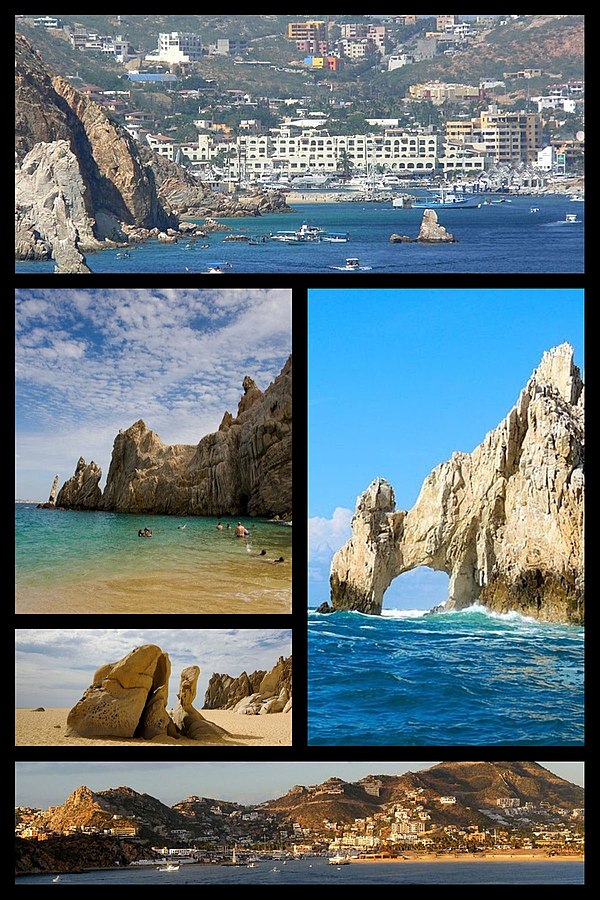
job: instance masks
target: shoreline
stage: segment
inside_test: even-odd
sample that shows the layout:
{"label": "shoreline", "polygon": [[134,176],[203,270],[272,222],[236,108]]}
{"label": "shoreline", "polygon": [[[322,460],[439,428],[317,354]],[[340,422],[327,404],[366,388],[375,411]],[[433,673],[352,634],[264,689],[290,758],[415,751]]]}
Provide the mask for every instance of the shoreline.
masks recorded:
{"label": "shoreline", "polygon": [[400,857],[387,859],[357,858],[351,858],[351,864],[395,863],[393,864],[467,862],[474,861],[489,862],[584,862],[584,853],[579,853],[571,855],[564,854],[548,855],[547,851],[543,850],[538,852],[527,851],[522,853],[518,851],[511,853],[497,853],[489,852],[456,854],[452,853],[444,854],[417,854],[411,857],[404,858]]}
{"label": "shoreline", "polygon": [[223,740],[198,741],[185,737],[173,738],[164,734],[148,740],[139,738],[65,736],[68,708],[45,708],[43,712],[37,712],[30,708],[15,708],[15,746],[66,746],[89,747],[104,746],[160,747],[167,746],[179,747],[232,746],[292,746],[292,713],[272,713],[265,715],[243,715],[227,710],[198,710],[206,720],[223,728],[230,734]]}

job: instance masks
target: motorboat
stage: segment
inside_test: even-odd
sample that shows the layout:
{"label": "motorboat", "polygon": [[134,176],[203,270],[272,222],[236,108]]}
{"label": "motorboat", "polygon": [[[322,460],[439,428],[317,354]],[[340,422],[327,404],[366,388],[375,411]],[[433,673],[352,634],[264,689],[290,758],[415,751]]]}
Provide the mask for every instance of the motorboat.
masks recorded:
{"label": "motorboat", "polygon": [[350,241],[350,236],[348,232],[330,232],[324,234],[322,238],[322,242],[340,243],[344,243]]}
{"label": "motorboat", "polygon": [[118,259],[126,259],[130,258],[130,251],[128,250],[123,250],[125,251],[121,251],[117,252],[116,257]]}
{"label": "motorboat", "polygon": [[328,865],[334,865],[338,866],[343,865],[349,865],[350,861],[349,857],[345,856],[338,855],[328,858]]}
{"label": "motorboat", "polygon": [[575,223],[579,221],[576,214],[567,213],[565,217],[565,221],[568,223]]}
{"label": "motorboat", "polygon": [[360,269],[360,262],[359,258],[355,257],[351,257],[346,259],[344,268],[351,271]]}
{"label": "motorboat", "polygon": [[530,213],[537,213],[539,212],[539,208],[537,207],[531,207],[530,209]]}
{"label": "motorboat", "polygon": [[299,228],[293,231],[290,230],[278,231],[271,235],[271,240],[289,243],[294,243],[317,242],[321,240],[324,234],[323,230],[316,226],[312,226],[305,222]]}
{"label": "motorboat", "polygon": [[157,871],[162,872],[171,872],[179,870],[179,864],[168,863],[166,866],[157,867]]}

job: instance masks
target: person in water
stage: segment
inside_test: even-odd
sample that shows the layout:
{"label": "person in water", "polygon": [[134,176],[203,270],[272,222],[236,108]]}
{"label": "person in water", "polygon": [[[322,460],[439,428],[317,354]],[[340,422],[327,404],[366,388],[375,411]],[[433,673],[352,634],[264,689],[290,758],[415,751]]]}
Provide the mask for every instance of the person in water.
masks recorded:
{"label": "person in water", "polygon": [[138,532],[138,536],[141,537],[151,537],[152,535],[152,530],[146,527],[144,529],[140,529]]}
{"label": "person in water", "polygon": [[217,530],[223,530],[223,526],[221,522],[219,521],[216,527]]}
{"label": "person in water", "polygon": [[249,535],[249,531],[243,526],[241,522],[238,522],[235,531],[236,536],[240,537],[244,537],[248,535]]}

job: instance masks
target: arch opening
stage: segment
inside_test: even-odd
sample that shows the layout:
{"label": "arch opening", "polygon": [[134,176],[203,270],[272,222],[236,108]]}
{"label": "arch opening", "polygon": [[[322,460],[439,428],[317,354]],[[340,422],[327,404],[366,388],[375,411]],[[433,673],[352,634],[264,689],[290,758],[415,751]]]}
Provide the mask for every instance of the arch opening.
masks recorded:
{"label": "arch opening", "polygon": [[447,573],[435,570],[427,566],[418,566],[395,577],[384,593],[382,611],[399,610],[429,610],[436,606],[445,602],[449,595],[449,587],[450,579]]}

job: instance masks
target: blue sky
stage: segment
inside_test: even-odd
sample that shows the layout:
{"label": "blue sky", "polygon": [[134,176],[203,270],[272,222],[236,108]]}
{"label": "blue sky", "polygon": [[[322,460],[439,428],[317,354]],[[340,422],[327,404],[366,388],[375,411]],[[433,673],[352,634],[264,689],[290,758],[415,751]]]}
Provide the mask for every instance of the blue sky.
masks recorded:
{"label": "blue sky", "polygon": [[166,443],[197,443],[204,435],[217,430],[226,409],[235,414],[245,375],[251,376],[263,391],[278,374],[291,351],[291,290],[209,290],[187,289],[160,290],[68,289],[17,290],[16,295],[16,498],[46,501],[55,475],[59,474],[61,484],[73,474],[79,456],[101,465],[104,485],[115,436],[141,418]]}
{"label": "blue sky", "polygon": [[[308,330],[309,338],[309,605],[328,599],[328,571],[333,552],[348,539],[356,499],[375,477],[382,476],[393,485],[398,509],[411,509],[424,479],[434,467],[458,451],[471,452],[510,410],[545,351],[567,340],[574,347],[576,364],[583,370],[583,290],[508,289],[328,290],[309,290]],[[447,575],[420,568],[395,581],[386,595],[385,607],[425,608],[446,599]]]}
{"label": "blue sky", "polygon": [[292,653],[291,630],[240,629],[84,629],[19,629],[15,630],[16,707],[72,708],[91,683],[95,671],[102,665],[119,660],[136,647],[146,644],[155,644],[168,653],[171,663],[169,706],[175,706],[181,670],[190,665],[199,665],[201,670],[195,706],[201,708],[209,679],[214,672],[238,677],[244,670],[248,674],[259,669],[270,670],[281,656],[288,658]]}
{"label": "blue sky", "polygon": [[[306,785],[319,783],[334,775],[350,782],[371,774],[396,774],[428,768],[436,762],[272,762],[150,762],[146,763],[130,762],[41,762],[19,762],[15,764],[16,780],[15,804],[47,809],[48,805],[62,804],[69,794],[79,786],[85,785],[94,791],[104,790],[121,785],[130,787],[139,792],[146,792],[169,806],[193,794],[248,804],[257,803],[283,795],[296,784]],[[583,784],[584,767],[582,762],[541,762],[543,766],[574,783]]]}

